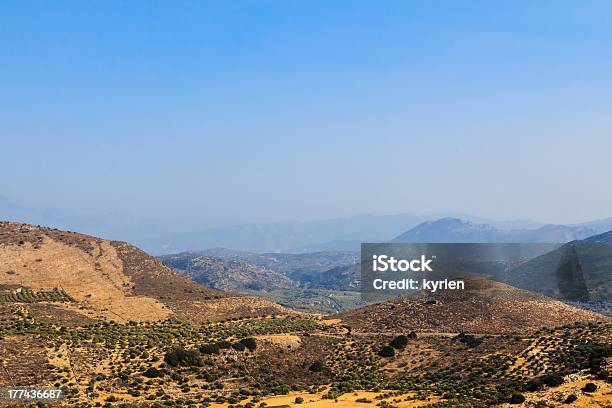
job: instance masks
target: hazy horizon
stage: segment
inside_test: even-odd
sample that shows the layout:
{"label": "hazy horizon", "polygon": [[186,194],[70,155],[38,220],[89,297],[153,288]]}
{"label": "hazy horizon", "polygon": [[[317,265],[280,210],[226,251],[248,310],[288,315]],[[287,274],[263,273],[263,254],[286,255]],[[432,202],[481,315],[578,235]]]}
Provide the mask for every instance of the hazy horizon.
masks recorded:
{"label": "hazy horizon", "polygon": [[103,229],[106,216],[139,224],[143,234],[160,229],[176,232],[249,223],[319,220],[366,214],[465,214],[495,220],[527,219],[544,223],[571,224],[612,216],[611,161],[612,56],[610,52],[612,5],[604,2],[567,2],[507,3],[349,2],[129,3],[29,3],[8,1],[0,5],[1,112],[0,192],[6,204],[60,217],[95,218]]}

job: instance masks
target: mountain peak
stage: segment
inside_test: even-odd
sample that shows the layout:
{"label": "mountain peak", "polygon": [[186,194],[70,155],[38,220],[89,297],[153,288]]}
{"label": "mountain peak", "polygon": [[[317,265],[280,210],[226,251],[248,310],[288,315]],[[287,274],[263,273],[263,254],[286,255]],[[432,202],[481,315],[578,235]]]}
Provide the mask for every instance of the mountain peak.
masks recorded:
{"label": "mountain peak", "polygon": [[416,243],[438,242],[443,243],[466,242],[489,242],[491,236],[498,231],[496,228],[487,224],[479,224],[451,217],[446,217],[434,221],[430,221],[422,223],[393,239],[393,242]]}
{"label": "mountain peak", "polygon": [[500,229],[488,224],[475,223],[457,218],[447,217],[432,221],[424,222],[396,237],[392,242],[407,243],[563,243],[578,239],[583,239],[595,234],[594,230],[580,226],[570,226],[549,224],[535,229]]}

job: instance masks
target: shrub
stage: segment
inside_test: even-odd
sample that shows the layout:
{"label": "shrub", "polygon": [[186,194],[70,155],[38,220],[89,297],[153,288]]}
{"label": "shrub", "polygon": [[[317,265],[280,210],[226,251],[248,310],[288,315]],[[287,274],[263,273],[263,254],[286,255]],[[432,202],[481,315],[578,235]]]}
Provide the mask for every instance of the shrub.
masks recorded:
{"label": "shrub", "polygon": [[298,404],[302,404],[304,401],[305,400],[301,397],[299,396],[295,398],[295,403]]}
{"label": "shrub", "polygon": [[144,376],[148,378],[157,378],[162,376],[162,372],[158,369],[154,367],[150,367],[143,372],[143,376]]}
{"label": "shrub", "polygon": [[255,338],[249,337],[250,338],[245,338],[241,340],[240,339],[240,343],[244,344],[244,345],[249,351],[253,352],[256,348],[257,346]]}
{"label": "shrub", "polygon": [[481,344],[483,340],[477,339],[474,335],[468,334],[463,333],[465,332],[461,332],[456,338],[462,343],[466,344],[469,348],[474,348]]}
{"label": "shrub", "polygon": [[180,348],[174,348],[167,352],[164,357],[164,361],[169,365],[174,367],[183,366],[202,366],[201,360],[197,352],[192,350],[187,350]]}
{"label": "shrub", "polygon": [[563,377],[558,374],[552,373],[553,374],[548,374],[542,377],[541,376],[541,381],[546,385],[550,387],[556,387],[564,383]]}
{"label": "shrub", "polygon": [[529,381],[528,381],[525,387],[524,387],[526,391],[529,391],[534,392],[542,389],[545,385],[542,380],[538,379],[534,379]]}
{"label": "shrub", "polygon": [[220,349],[227,349],[231,348],[231,342],[230,342],[226,340],[222,340],[216,343],[216,344],[219,348]]}
{"label": "shrub", "polygon": [[202,354],[211,355],[220,353],[220,348],[218,344],[214,344],[208,343],[206,344],[202,344],[199,349]]}
{"label": "shrub", "polygon": [[521,403],[525,402],[525,397],[521,394],[516,393],[514,394],[513,394],[509,397],[507,402],[511,404],[523,404]]}
{"label": "shrub", "polygon": [[246,347],[243,343],[239,342],[236,342],[231,345],[231,347],[235,350],[239,351],[243,351],[247,348]]}
{"label": "shrub", "polygon": [[319,361],[317,360],[310,365],[309,370],[313,372],[319,372],[323,371],[324,367],[324,365],[322,361]]}
{"label": "shrub", "polygon": [[597,390],[597,385],[596,385],[593,383],[586,383],[582,390],[585,392],[589,393],[594,392]]}
{"label": "shrub", "polygon": [[396,337],[390,342],[390,346],[391,346],[396,349],[401,349],[405,348],[408,343],[408,337],[404,335],[400,335]]}
{"label": "shrub", "polygon": [[578,399],[576,395],[572,394],[571,394],[569,395],[568,395],[564,402],[566,404],[570,404],[574,402]]}
{"label": "shrub", "polygon": [[381,357],[390,358],[395,356],[395,351],[393,347],[389,346],[384,346],[379,352],[379,354]]}

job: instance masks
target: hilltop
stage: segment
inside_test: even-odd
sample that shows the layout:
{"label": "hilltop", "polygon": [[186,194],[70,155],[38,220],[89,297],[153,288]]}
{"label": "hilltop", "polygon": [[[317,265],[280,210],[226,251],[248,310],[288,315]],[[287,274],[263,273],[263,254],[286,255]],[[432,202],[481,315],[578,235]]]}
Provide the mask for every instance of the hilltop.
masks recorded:
{"label": "hilltop", "polygon": [[462,331],[471,333],[494,334],[533,331],[541,328],[577,322],[594,322],[602,319],[602,315],[573,307],[539,294],[520,289],[501,283],[482,278],[465,279],[466,290],[459,291],[445,290],[432,294],[424,291],[418,292],[413,296],[397,298],[339,314],[338,318],[359,332],[377,332],[381,333],[403,331],[456,332]]}

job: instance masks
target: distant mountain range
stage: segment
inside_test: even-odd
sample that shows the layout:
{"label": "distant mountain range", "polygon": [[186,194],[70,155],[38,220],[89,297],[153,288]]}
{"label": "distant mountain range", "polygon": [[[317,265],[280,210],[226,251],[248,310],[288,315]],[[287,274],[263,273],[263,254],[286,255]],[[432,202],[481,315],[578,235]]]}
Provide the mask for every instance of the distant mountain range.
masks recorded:
{"label": "distant mountain range", "polygon": [[281,252],[296,253],[344,250],[359,250],[359,242],[368,241],[386,240],[430,218],[408,214],[386,216],[378,216],[366,215],[318,221],[275,223],[247,224],[210,229],[186,234],[179,234],[146,240],[138,243],[152,253],[159,254],[220,247],[256,252]]}
{"label": "distant mountain range", "polygon": [[500,229],[488,224],[482,224],[466,221],[456,218],[443,218],[438,220],[425,222],[397,236],[392,241],[398,243],[562,243],[585,238],[597,234],[597,230],[581,226],[545,225],[535,229]]}
{"label": "distant mountain range", "polygon": [[59,209],[40,209],[26,207],[0,195],[0,219],[51,226],[61,229],[79,231],[108,239],[130,241],[154,255],[221,247],[260,253],[268,252],[307,253],[323,251],[358,251],[361,242],[383,242],[390,241],[425,222],[430,222],[449,217],[471,223],[468,229],[476,230],[469,233],[457,231],[457,227],[450,226],[447,235],[442,231],[435,236],[445,240],[454,239],[486,240],[485,242],[507,242],[511,240],[520,240],[524,242],[564,242],[612,230],[612,218],[596,220],[579,224],[551,226],[532,220],[492,220],[470,215],[453,213],[421,215],[407,214],[385,215],[362,215],[324,220],[244,224],[197,230],[198,221],[184,219],[163,220],[159,219],[146,219],[126,213],[89,214]]}
{"label": "distant mountain range", "polygon": [[536,242],[563,243],[601,233],[612,229],[612,219],[608,219],[573,225],[562,225],[544,224],[533,221],[493,221],[469,216],[441,217],[401,214],[390,216],[379,216],[367,215],[321,221],[255,224],[242,225],[212,229],[196,233],[178,235],[146,240],[139,243],[153,254],[179,252],[185,249],[202,249],[220,247],[256,252],[308,253],[326,251],[358,251],[362,242],[500,242]]}

